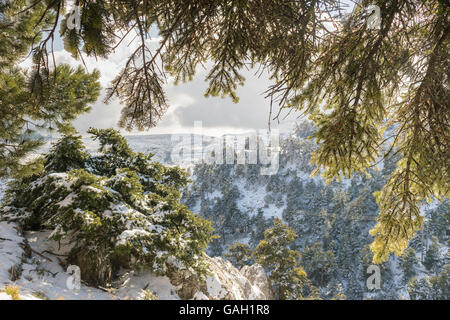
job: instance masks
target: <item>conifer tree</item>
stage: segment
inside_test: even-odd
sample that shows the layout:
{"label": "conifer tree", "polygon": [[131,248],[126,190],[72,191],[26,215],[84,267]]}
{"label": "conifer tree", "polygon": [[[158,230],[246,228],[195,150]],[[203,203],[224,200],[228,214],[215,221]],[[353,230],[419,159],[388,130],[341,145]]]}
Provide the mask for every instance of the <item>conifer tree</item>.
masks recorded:
{"label": "conifer tree", "polygon": [[261,264],[267,271],[274,287],[276,287],[277,295],[279,299],[293,300],[302,298],[302,291],[306,281],[306,273],[299,264],[300,252],[289,249],[296,236],[295,232],[286,225],[282,223],[280,219],[276,218],[272,228],[267,229],[264,233],[264,238],[255,249],[253,254],[256,262]]}
{"label": "conifer tree", "polygon": [[425,277],[421,279],[416,278],[412,279],[408,286],[408,290],[411,300],[450,300],[450,265],[446,264],[441,272],[438,276]]}
{"label": "conifer tree", "polygon": [[230,246],[228,248],[228,252],[224,255],[236,268],[240,269],[244,266],[246,265],[250,265],[252,261],[252,251],[248,245],[241,243],[235,242]]}
{"label": "conifer tree", "polygon": [[314,285],[322,287],[327,285],[329,281],[333,278],[335,271],[336,267],[334,254],[330,251],[323,251],[321,244],[317,242],[311,246],[304,249],[301,256],[301,263],[308,275],[308,278],[311,279]]}
{"label": "conifer tree", "polygon": [[425,255],[424,261],[423,264],[426,268],[426,269],[435,273],[439,270],[440,254],[438,239],[435,237],[433,237],[432,242]]}
{"label": "conifer tree", "polygon": [[201,278],[206,272],[206,265],[203,258],[204,251],[212,236],[211,223],[197,216],[180,203],[180,190],[185,187],[188,181],[186,172],[177,167],[167,167],[151,160],[152,156],[134,152],[117,130],[109,129],[89,129],[91,135],[100,142],[99,155],[87,155],[79,135],[73,130],[68,130],[43,159],[38,159],[42,164],[39,172],[13,180],[6,194],[5,204],[0,213],[0,218],[18,222],[21,227],[27,230],[51,229],[50,239],[57,241],[67,239],[72,243],[67,262],[81,267],[81,278],[91,284],[104,285],[112,280],[119,268],[135,269],[147,268],[158,274],[167,274],[175,268],[192,268]]}
{"label": "conifer tree", "polygon": [[427,229],[437,237],[441,242],[445,242],[448,238],[448,231],[450,223],[450,200],[448,198],[431,211],[430,214],[431,216],[429,221],[427,221],[428,225],[427,224]]}
{"label": "conifer tree", "polygon": [[[108,88],[107,102],[117,95],[124,105],[120,122],[121,127],[142,129],[154,126],[169,108],[163,86],[169,75],[178,83],[191,80],[199,68],[209,62],[206,96],[227,96],[238,102],[237,87],[245,82],[242,71],[248,64],[262,67],[275,82],[267,90],[267,97],[280,104],[280,111],[288,107],[306,112],[319,128],[313,135],[320,147],[311,156],[318,169],[327,180],[368,170],[378,159],[394,153],[401,156],[394,171],[377,196],[380,212],[378,222],[371,232],[375,238],[372,247],[375,262],[385,261],[391,253],[401,254],[424,223],[419,211],[420,202],[435,197],[441,199],[449,196],[449,169],[450,147],[448,71],[449,21],[448,3],[440,0],[421,1],[399,0],[362,0],[343,20],[341,15],[348,1],[331,0],[309,1],[227,1],[129,0],[77,1],[81,13],[79,29],[68,27],[67,21],[73,18],[68,11],[69,2],[61,0],[47,1],[37,0],[30,6],[24,1],[2,2],[2,24],[8,31],[0,35],[0,46],[7,59],[21,53],[32,52],[36,71],[31,79],[36,93],[46,92],[43,79],[49,79],[52,44],[58,27],[67,51],[81,61],[83,55],[107,58],[121,41],[133,30],[137,32],[137,46]],[[158,28],[161,38],[159,48],[151,51],[147,40],[154,25]],[[368,22],[372,15],[367,9],[372,4],[380,9],[379,28],[372,28]],[[27,18],[14,19],[19,13]]]}
{"label": "conifer tree", "polygon": [[403,271],[403,279],[405,283],[408,283],[412,277],[413,278],[416,274],[416,268],[417,264],[416,251],[412,248],[408,248],[405,252],[401,257],[401,264]]}
{"label": "conifer tree", "polygon": [[269,228],[272,224],[272,223],[271,219],[266,219],[263,212],[262,208],[258,208],[257,213],[252,219],[252,225],[253,227],[251,232],[250,239],[249,243],[252,248],[255,248],[260,242],[264,237],[264,231]]}
{"label": "conifer tree", "polygon": [[0,109],[1,114],[0,129],[0,176],[19,174],[28,174],[32,171],[38,169],[31,166],[23,166],[20,161],[31,151],[40,146],[43,142],[39,133],[48,129],[61,128],[68,122],[90,109],[90,105],[96,101],[100,92],[99,77],[99,72],[95,70],[91,73],[87,73],[82,67],[72,68],[65,64],[49,66],[49,59],[45,57],[45,63],[41,68],[35,65],[29,71],[18,66],[27,56],[31,49],[34,53],[33,62],[44,59],[43,52],[31,45],[38,43],[44,46],[52,41],[53,33],[49,35],[42,31],[50,29],[55,18],[55,13],[46,11],[47,2],[41,1],[34,3],[33,9],[22,11],[25,7],[27,1],[1,1],[0,6]]}

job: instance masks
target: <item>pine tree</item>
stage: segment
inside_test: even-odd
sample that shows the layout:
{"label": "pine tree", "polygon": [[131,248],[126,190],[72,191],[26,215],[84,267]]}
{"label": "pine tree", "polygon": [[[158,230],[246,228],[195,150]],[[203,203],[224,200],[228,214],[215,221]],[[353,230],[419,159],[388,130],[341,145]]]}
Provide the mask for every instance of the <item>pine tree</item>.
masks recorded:
{"label": "pine tree", "polygon": [[314,285],[321,287],[325,287],[334,276],[336,270],[335,259],[334,254],[330,251],[322,251],[322,247],[320,243],[314,243],[313,245],[304,249],[301,256],[301,263],[304,267],[309,279],[311,279]]}
{"label": "pine tree", "polygon": [[250,265],[252,262],[252,251],[248,245],[241,243],[235,242],[230,246],[228,248],[228,252],[224,255],[236,268],[240,269],[245,265]]}
{"label": "pine tree", "polygon": [[421,279],[414,278],[408,285],[408,290],[411,300],[450,300],[450,265],[445,265],[441,273],[437,276],[425,277]]}
{"label": "pine tree", "polygon": [[[448,4],[444,1],[363,1],[343,20],[338,18],[347,1],[292,1],[276,0],[262,3],[258,1],[159,1],[129,0],[79,1],[81,25],[79,29],[68,28],[68,1],[56,0],[37,3],[29,6],[23,1],[3,2],[1,8],[5,16],[0,43],[7,60],[12,56],[28,52],[33,41],[37,44],[32,49],[35,73],[32,77],[35,93],[46,93],[45,79],[50,79],[51,44],[58,30],[64,40],[65,50],[81,61],[83,55],[107,58],[114,50],[116,38],[119,42],[134,29],[138,45],[108,89],[106,101],[118,96],[124,105],[120,122],[121,127],[142,129],[155,126],[167,110],[168,106],[163,84],[170,75],[176,83],[192,80],[199,66],[208,61],[212,64],[206,76],[206,96],[229,96],[234,102],[238,101],[236,89],[246,81],[240,72],[249,64],[263,66],[275,83],[268,89],[268,96],[282,107],[305,111],[319,128],[313,135],[320,147],[311,154],[317,169],[327,180],[360,172],[367,172],[379,156],[387,156],[393,150],[401,156],[387,182],[377,195],[380,211],[378,223],[371,231],[375,238],[372,247],[375,263],[385,261],[391,253],[400,255],[424,223],[418,209],[423,200],[448,197],[450,188],[449,144],[450,138],[448,103],[449,99],[447,64],[449,33]],[[369,27],[366,9],[370,4],[380,7],[380,29]],[[158,27],[161,38],[160,46],[153,53],[147,40],[152,26]],[[391,145],[385,150],[381,148],[388,129],[393,139],[386,139]],[[12,121],[28,119],[12,112]],[[337,24],[331,31],[328,26],[330,18]],[[23,17],[13,20],[20,11]]]}
{"label": "pine tree", "polygon": [[302,298],[302,292],[306,279],[306,273],[299,264],[300,252],[289,249],[289,245],[293,242],[296,236],[295,232],[290,228],[282,223],[280,219],[276,218],[272,228],[268,229],[264,232],[264,238],[255,249],[253,254],[256,262],[261,264],[267,270],[273,286],[277,288],[277,295],[279,299],[287,299],[289,300]]}
{"label": "pine tree", "polygon": [[352,274],[352,275],[348,281],[346,293],[348,299],[353,300],[361,300],[363,297],[364,291],[363,286],[359,280],[358,276]]}
{"label": "pine tree", "polygon": [[100,90],[99,73],[96,69],[91,73],[86,73],[83,67],[72,68],[65,64],[55,65],[54,58],[46,59],[42,68],[35,66],[29,71],[18,66],[33,50],[33,62],[43,61],[46,48],[50,48],[52,35],[47,34],[56,18],[55,12],[46,11],[47,3],[40,1],[33,4],[32,9],[26,10],[25,1],[1,1],[0,6],[0,69],[0,108],[2,120],[0,124],[0,177],[7,175],[28,174],[39,169],[31,166],[23,166],[21,161],[30,152],[42,145],[43,141],[39,133],[61,127],[81,114],[89,110],[91,104],[97,100]]}
{"label": "pine tree", "polygon": [[94,70],[91,74],[86,73],[82,67],[73,69],[67,65],[60,65],[47,76],[57,82],[53,85],[47,85],[46,80],[42,79],[42,91],[38,94],[30,81],[33,75],[17,68],[0,70],[0,110],[2,110],[2,121],[0,125],[0,176],[17,174],[24,170],[30,169],[30,167],[21,165],[20,160],[41,145],[44,142],[36,130],[53,128],[63,128],[66,123],[74,119],[80,114],[89,110],[92,103],[96,101],[101,87],[98,82],[99,72]]}
{"label": "pine tree", "polygon": [[433,237],[431,246],[429,248],[426,253],[423,264],[425,266],[427,270],[432,272],[435,273],[439,270],[440,258],[438,239],[435,237]]}
{"label": "pine tree", "polygon": [[82,278],[89,283],[103,285],[111,280],[119,268],[148,268],[158,274],[167,274],[174,268],[182,267],[196,270],[200,278],[207,273],[203,255],[207,244],[212,238],[211,223],[194,214],[180,203],[180,189],[186,186],[188,181],[186,172],[177,167],[167,167],[151,160],[151,156],[133,152],[119,132],[111,129],[89,129],[91,135],[100,142],[99,154],[90,156],[86,152],[80,138],[73,130],[68,130],[42,160],[41,172],[14,180],[7,191],[5,205],[2,209],[1,217],[18,222],[26,230],[51,229],[50,240],[68,239],[74,244],[68,255],[68,263],[80,266]]}
{"label": "pine tree", "polygon": [[446,200],[439,204],[435,209],[431,210],[430,215],[431,216],[428,222],[427,230],[429,228],[430,232],[436,236],[440,242],[445,242],[448,238],[448,233],[450,222],[450,200],[446,198]]}
{"label": "pine tree", "polygon": [[272,220],[270,219],[266,219],[263,212],[262,208],[258,208],[256,216],[252,218],[252,224],[251,224],[253,227],[251,232],[250,239],[249,243],[252,248],[254,248],[259,244],[262,239],[264,239],[264,234],[265,230],[269,228],[272,224]]}
{"label": "pine tree", "polygon": [[69,127],[66,131],[64,136],[55,143],[45,158],[45,170],[48,172],[64,172],[77,169],[83,169],[88,162],[89,158],[89,155],[86,151],[80,135],[77,135],[73,128]]}
{"label": "pine tree", "polygon": [[416,251],[412,248],[408,248],[405,252],[401,257],[401,264],[403,271],[403,279],[405,283],[408,283],[410,279],[414,277],[416,274],[416,268],[417,264]]}
{"label": "pine tree", "polygon": [[346,298],[346,294],[345,296],[344,290],[341,284],[338,284],[335,290],[335,294],[333,298],[333,299],[338,300],[345,300]]}

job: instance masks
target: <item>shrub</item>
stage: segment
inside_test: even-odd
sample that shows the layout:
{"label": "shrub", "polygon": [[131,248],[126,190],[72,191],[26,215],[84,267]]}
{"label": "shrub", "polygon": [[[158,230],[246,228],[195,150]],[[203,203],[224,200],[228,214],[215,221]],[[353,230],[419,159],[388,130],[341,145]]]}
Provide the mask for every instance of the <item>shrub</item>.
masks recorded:
{"label": "shrub", "polygon": [[6,294],[10,295],[12,300],[21,300],[20,297],[19,292],[19,288],[16,286],[9,285],[3,290]]}
{"label": "shrub", "polygon": [[203,258],[204,251],[212,235],[211,223],[193,213],[180,203],[180,190],[189,182],[185,171],[177,167],[166,167],[159,163],[151,161],[152,156],[133,152],[119,132],[112,129],[90,129],[89,133],[100,142],[99,155],[89,155],[85,150],[80,136],[72,131],[66,133],[51,149],[43,159],[43,168],[40,173],[25,177],[18,178],[10,184],[2,212],[5,218],[19,222],[24,229],[52,229],[50,239],[56,240],[69,239],[74,245],[69,254],[68,262],[79,266],[81,270],[81,277],[90,284],[104,284],[111,280],[118,268],[149,268],[157,274],[165,274],[168,264],[174,264],[181,268],[191,268],[200,274],[205,274],[206,268]]}
{"label": "shrub", "polygon": [[289,247],[297,236],[294,230],[282,223],[280,219],[276,218],[272,228],[267,229],[264,233],[264,237],[255,249],[253,253],[256,262],[262,265],[268,273],[273,286],[276,289],[277,297],[282,300],[294,300],[304,298],[303,291],[307,290],[307,276],[305,271],[299,264],[299,259],[301,255],[298,251],[289,249]]}
{"label": "shrub", "polygon": [[246,265],[250,265],[253,261],[252,260],[252,251],[248,245],[241,243],[235,242],[230,246],[229,246],[227,251],[229,251],[223,256],[228,259],[229,259],[234,266],[239,269]]}

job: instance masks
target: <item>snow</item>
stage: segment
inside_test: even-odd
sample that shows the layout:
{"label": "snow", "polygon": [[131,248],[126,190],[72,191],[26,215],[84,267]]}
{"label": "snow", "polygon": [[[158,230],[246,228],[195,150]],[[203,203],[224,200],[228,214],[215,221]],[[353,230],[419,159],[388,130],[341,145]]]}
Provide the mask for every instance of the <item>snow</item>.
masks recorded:
{"label": "snow", "polygon": [[205,197],[205,199],[212,200],[217,199],[215,198],[220,198],[222,197],[222,193],[220,191],[216,190],[214,190],[214,191],[210,193],[206,192],[204,193]]}
{"label": "snow", "polygon": [[3,292],[0,292],[0,300],[10,300],[12,299],[11,296]]}
{"label": "snow", "polygon": [[[180,287],[175,287],[167,276],[158,276],[149,271],[138,271],[121,270],[117,279],[113,283],[113,288],[106,289],[90,287],[81,282],[79,289],[69,289],[67,284],[70,276],[61,264],[60,257],[68,254],[72,246],[62,239],[59,247],[58,242],[49,240],[50,231],[28,232],[23,236],[18,233],[16,224],[3,221],[0,225],[0,283],[0,300],[6,299],[10,300],[11,296],[3,292],[8,286],[16,286],[19,291],[19,298],[30,300],[35,299],[94,300],[143,299],[146,292],[153,292],[159,299],[168,300],[176,300],[181,299],[176,292]],[[213,259],[208,257],[212,267],[213,274],[208,276],[206,280],[206,292],[199,291],[194,294],[193,299],[222,299],[226,298],[243,299],[261,299],[264,295],[256,283],[249,283],[249,280],[227,261],[217,257]],[[10,279],[10,271],[12,267],[23,269],[20,277],[14,281]],[[25,257],[22,247],[26,241],[33,250],[31,257]],[[177,265],[177,260],[171,256],[171,263],[183,270],[183,266]],[[244,293],[244,288],[249,291]]]}
{"label": "snow", "polygon": [[165,276],[157,276],[151,273],[147,272],[141,275],[137,275],[132,272],[125,275],[125,280],[119,290],[119,296],[123,298],[138,298],[142,297],[144,289],[151,292],[156,293],[160,300],[176,300],[180,299],[176,292],[176,288],[170,283],[170,279]]}
{"label": "snow", "polygon": [[285,207],[284,205],[278,208],[277,206],[273,204],[268,204],[270,205],[266,208],[263,208],[263,212],[264,216],[266,219],[271,218],[278,218],[282,220],[282,214]]}
{"label": "snow", "polygon": [[141,229],[133,229],[131,230],[126,230],[122,232],[119,236],[119,240],[117,242],[118,245],[123,245],[127,243],[130,239],[142,237],[146,237],[151,235],[148,231]]}
{"label": "snow", "polygon": [[70,194],[66,196],[63,200],[57,203],[60,207],[66,207],[70,206],[73,202],[74,198],[76,194],[74,193],[70,193]]}
{"label": "snow", "polygon": [[[23,251],[20,245],[23,239],[19,236],[15,230],[16,225],[12,223],[0,222],[0,284],[2,283],[2,279],[7,279],[10,275],[9,270],[21,261],[21,254]],[[1,285],[0,288],[1,291]]]}
{"label": "snow", "polygon": [[6,190],[7,184],[7,180],[3,179],[0,179],[0,202],[3,197],[4,193]]}
{"label": "snow", "polygon": [[265,201],[264,202],[264,198],[267,194],[266,189],[265,191],[265,186],[255,186],[250,189],[245,185],[243,181],[235,181],[233,184],[237,186],[242,197],[237,203],[238,207],[240,211],[248,213],[250,217],[257,214],[254,210],[259,206],[263,206]]}
{"label": "snow", "polygon": [[[8,240],[0,240],[0,292],[9,285],[18,286],[21,299],[36,299],[40,298],[73,300],[84,299],[105,300],[116,299],[141,298],[144,288],[157,294],[160,299],[179,299],[175,289],[170,283],[169,278],[157,276],[148,271],[141,274],[130,273],[122,276],[123,283],[119,288],[108,292],[100,289],[87,286],[82,283],[79,290],[68,289],[67,285],[68,275],[58,261],[58,257],[47,252],[66,254],[70,248],[67,244],[61,242],[62,248],[58,251],[58,242],[48,240],[49,232],[29,232],[25,238],[18,234],[15,223],[9,223],[2,221],[0,225],[0,237]],[[31,248],[47,257],[50,261],[33,253],[31,257],[27,259],[22,257],[24,251],[20,245],[27,239]],[[22,275],[17,281],[11,281],[9,270],[14,266],[19,267],[20,263],[23,270]],[[1,292],[0,299],[12,299],[8,294]]]}
{"label": "snow", "polygon": [[196,300],[208,300],[208,298],[205,294],[200,291],[196,292],[193,299]]}
{"label": "snow", "polygon": [[207,276],[206,282],[207,288],[209,295],[215,299],[223,299],[227,293],[222,286],[220,281],[217,275]]}

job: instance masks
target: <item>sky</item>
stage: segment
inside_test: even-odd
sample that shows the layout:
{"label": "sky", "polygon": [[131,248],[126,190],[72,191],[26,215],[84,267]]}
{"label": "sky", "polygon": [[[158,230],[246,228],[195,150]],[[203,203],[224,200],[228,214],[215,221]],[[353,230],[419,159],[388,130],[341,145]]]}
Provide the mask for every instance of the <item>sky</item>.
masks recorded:
{"label": "sky", "polygon": [[[201,133],[215,136],[227,133],[242,133],[257,130],[267,130],[270,112],[270,100],[266,98],[264,93],[273,82],[264,74],[256,76],[257,70],[242,70],[242,74],[246,80],[244,86],[238,87],[237,94],[240,99],[238,103],[233,103],[231,98],[210,97],[205,99],[204,94],[208,85],[204,79],[209,71],[199,67],[193,81],[175,86],[171,80],[164,86],[168,98],[169,108],[164,116],[155,127],[142,132],[132,130],[131,134],[164,134],[192,132],[200,133],[194,129],[194,122],[201,121],[203,129]],[[74,121],[74,125],[79,132],[83,133],[90,127],[119,129],[117,125],[122,107],[119,99],[114,99],[108,104],[103,103],[105,90],[120,71],[128,58],[138,44],[136,40],[132,41],[135,35],[131,32],[118,48],[106,59],[83,56],[89,73],[95,68],[101,72],[102,93],[90,112],[82,115]],[[277,128],[283,133],[288,133],[293,129],[295,122],[300,121],[300,112],[290,112],[286,109],[277,120],[271,121],[271,128]],[[64,50],[61,38],[57,35],[54,43],[56,63],[67,63],[73,66],[83,65],[81,61],[77,61]],[[158,46],[159,40],[157,31],[155,27],[150,32],[149,44],[155,51]],[[30,58],[21,65],[30,67],[31,63]],[[278,113],[278,105],[273,103],[273,113]],[[351,1],[343,1],[349,5],[351,12]]]}
{"label": "sky", "polygon": [[[238,103],[232,102],[231,98],[210,97],[205,99],[204,95],[208,84],[204,80],[208,71],[200,67],[192,81],[175,85],[169,80],[165,87],[169,103],[169,109],[156,127],[142,132],[132,130],[131,134],[164,134],[192,132],[200,133],[194,129],[194,121],[202,121],[202,133],[215,136],[227,133],[242,133],[257,130],[267,129],[270,111],[270,100],[264,97],[264,91],[274,82],[269,80],[267,74],[260,76],[254,75],[258,70],[241,70],[246,80],[244,86],[238,87],[237,93],[240,99]],[[79,132],[84,133],[89,127],[106,128],[118,128],[117,124],[120,117],[121,105],[119,99],[114,99],[108,105],[103,102],[104,92],[113,78],[117,75],[124,65],[126,60],[137,45],[137,41],[130,43],[134,36],[130,34],[108,59],[97,59],[84,56],[84,60],[89,73],[95,68],[101,72],[102,93],[90,112],[82,115],[73,122]],[[76,60],[67,52],[63,48],[62,42],[59,37],[54,43],[56,63],[67,63],[73,66],[82,65],[81,61]],[[281,116],[279,121],[271,121],[271,128],[278,128],[282,132],[289,132],[300,116],[300,112],[292,112],[284,121]],[[160,40],[154,31],[152,39],[147,40],[151,48],[156,49]],[[273,113],[278,112],[278,105],[274,103],[273,108]],[[27,60],[22,65],[29,66],[31,61]]]}

